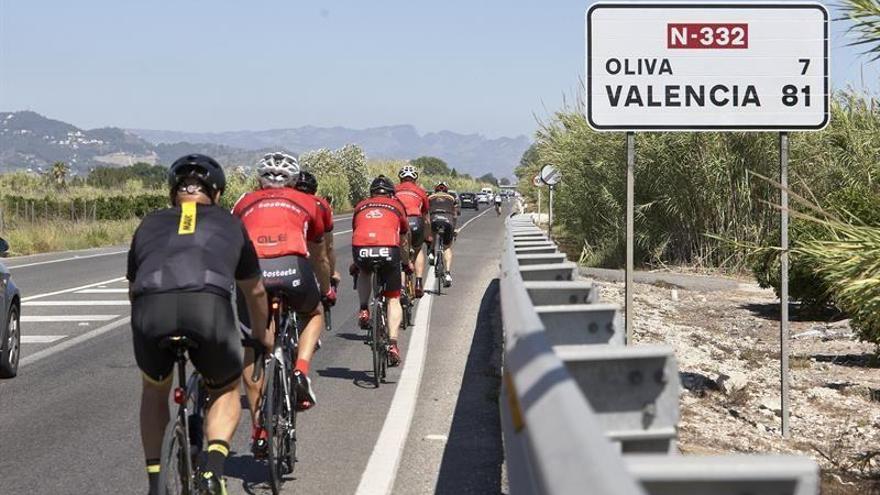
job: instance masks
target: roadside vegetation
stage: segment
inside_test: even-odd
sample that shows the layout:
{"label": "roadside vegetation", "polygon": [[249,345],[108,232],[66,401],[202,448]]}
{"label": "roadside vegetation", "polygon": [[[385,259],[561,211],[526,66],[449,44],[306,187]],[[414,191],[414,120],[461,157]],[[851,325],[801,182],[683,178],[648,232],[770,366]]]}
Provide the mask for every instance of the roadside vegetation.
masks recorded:
{"label": "roadside vegetation", "polygon": [[[637,263],[654,268],[672,264],[732,272],[751,271],[762,285],[778,288],[778,254],[779,204],[777,135],[770,133],[641,133],[636,135],[636,185],[635,252]],[[880,251],[869,249],[880,222],[880,103],[869,95],[846,90],[833,96],[831,124],[821,132],[791,134],[790,192],[803,199],[792,204],[795,213],[791,227],[791,295],[808,309],[816,310],[836,305],[850,312],[867,297],[880,296]],[[625,141],[623,133],[598,133],[590,130],[580,108],[564,108],[541,125],[534,145],[525,153],[516,171],[521,191],[534,203],[537,193],[530,180],[545,163],[559,166],[565,178],[557,190],[555,211],[557,227],[568,245],[579,252],[582,264],[616,267],[622,266],[625,251]],[[880,343],[880,328],[862,331],[862,337]],[[861,294],[859,303],[848,303],[853,294]],[[832,273],[848,268],[847,276]]]}
{"label": "roadside vegetation", "polygon": [[[9,241],[12,255],[18,255],[124,244],[128,242],[141,217],[150,212],[167,205],[166,166],[139,163],[126,167],[103,167],[92,170],[85,176],[74,174],[66,164],[56,161],[45,174],[20,172],[0,174],[0,235]],[[396,180],[398,170],[405,162],[401,160],[368,160],[362,149],[352,144],[336,150],[321,149],[302,154],[299,159],[304,169],[313,172],[319,180],[319,193],[330,198],[336,212],[349,212],[357,202],[368,196],[369,183],[376,175],[384,174]],[[460,174],[437,157],[422,157],[414,161],[417,167],[428,167],[428,173],[423,173],[420,183],[428,189],[441,180],[448,182],[452,190],[471,191],[492,183],[478,181],[466,174]],[[227,167],[227,188],[221,204],[229,209],[241,195],[258,185],[252,166]]]}

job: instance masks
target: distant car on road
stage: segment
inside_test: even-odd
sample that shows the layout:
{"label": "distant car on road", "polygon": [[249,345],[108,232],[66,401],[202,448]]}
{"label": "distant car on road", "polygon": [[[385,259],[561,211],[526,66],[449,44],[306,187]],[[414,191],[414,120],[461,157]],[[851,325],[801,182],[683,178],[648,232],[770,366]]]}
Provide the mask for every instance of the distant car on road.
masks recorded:
{"label": "distant car on road", "polygon": [[459,195],[460,203],[460,208],[469,208],[477,210],[479,209],[475,193],[465,192]]}
{"label": "distant car on road", "polygon": [[490,202],[489,194],[481,192],[476,195],[476,196],[478,203],[483,204],[489,204]]}
{"label": "distant car on road", "polygon": [[[17,375],[21,346],[20,321],[20,293],[11,278],[11,273],[6,266],[0,263],[0,306],[0,321],[3,325],[0,329],[0,378],[11,378]],[[0,238],[0,256],[5,256],[9,249],[9,245],[4,239]]]}

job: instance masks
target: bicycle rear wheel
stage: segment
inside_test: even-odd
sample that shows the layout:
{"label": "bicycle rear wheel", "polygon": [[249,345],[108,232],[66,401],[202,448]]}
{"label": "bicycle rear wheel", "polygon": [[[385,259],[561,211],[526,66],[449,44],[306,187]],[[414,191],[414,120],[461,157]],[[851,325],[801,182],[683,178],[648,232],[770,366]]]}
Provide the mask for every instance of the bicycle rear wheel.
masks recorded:
{"label": "bicycle rear wheel", "polygon": [[445,260],[443,252],[443,249],[438,247],[436,257],[437,261],[435,263],[435,275],[437,279],[437,294],[442,294],[443,292],[445,269]]}
{"label": "bicycle rear wheel", "polygon": [[380,304],[373,304],[373,323],[371,331],[371,346],[373,365],[373,379],[375,388],[379,387],[382,377],[382,366],[384,341],[381,314],[382,308]]}
{"label": "bicycle rear wheel", "polygon": [[193,495],[195,491],[193,474],[190,455],[189,441],[186,429],[179,417],[175,417],[173,421],[169,422],[164,433],[160,458],[159,486],[161,495]]}
{"label": "bicycle rear wheel", "polygon": [[287,405],[283,373],[283,368],[277,365],[277,361],[271,360],[266,369],[267,384],[266,389],[266,401],[264,421],[268,436],[268,454],[269,483],[273,495],[278,495],[284,482],[284,476],[292,472],[293,466],[289,428],[291,412]]}

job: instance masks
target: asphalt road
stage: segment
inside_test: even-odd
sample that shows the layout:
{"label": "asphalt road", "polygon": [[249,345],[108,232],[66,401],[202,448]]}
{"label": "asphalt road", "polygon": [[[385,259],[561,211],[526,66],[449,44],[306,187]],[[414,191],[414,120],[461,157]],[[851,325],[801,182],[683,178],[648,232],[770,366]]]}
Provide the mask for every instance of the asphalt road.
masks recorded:
{"label": "asphalt road", "polygon": [[[469,222],[459,236],[454,267],[455,285],[447,295],[431,296],[433,311],[425,319],[425,328],[416,327],[402,334],[405,367],[389,370],[388,383],[376,390],[369,384],[370,354],[355,323],[356,295],[349,280],[343,280],[339,303],[333,310],[334,331],[323,335],[323,347],[314,357],[312,377],[318,400],[318,407],[300,416],[299,459],[294,476],[285,486],[285,493],[313,494],[368,492],[369,485],[361,485],[366,465],[397,457],[400,466],[393,493],[497,493],[503,489],[501,442],[493,393],[497,394],[495,342],[501,330],[492,325],[498,263],[504,220],[485,208],[479,212],[465,211],[459,225]],[[0,382],[0,493],[68,494],[97,493],[145,493],[145,477],[137,423],[141,377],[133,359],[124,280],[125,247],[18,258],[6,262],[24,296],[22,365],[17,378]],[[227,467],[229,493],[268,493],[265,467],[249,454],[249,413],[245,410]],[[339,268],[343,274],[350,261],[350,217],[337,218],[335,242]],[[403,450],[372,455],[380,436],[403,434]],[[411,390],[418,391],[411,427],[395,415]],[[424,362],[408,361],[410,339],[427,343]],[[415,384],[395,396],[401,373],[408,373]],[[389,407],[396,413],[386,424]]]}

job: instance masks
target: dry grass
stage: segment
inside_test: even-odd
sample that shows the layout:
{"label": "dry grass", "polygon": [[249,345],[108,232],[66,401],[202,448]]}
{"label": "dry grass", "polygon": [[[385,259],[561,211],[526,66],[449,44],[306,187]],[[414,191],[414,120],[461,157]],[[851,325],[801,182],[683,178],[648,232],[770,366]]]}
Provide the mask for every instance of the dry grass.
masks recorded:
{"label": "dry grass", "polygon": [[139,223],[139,219],[115,221],[75,222],[56,221],[33,224],[28,223],[14,226],[8,226],[1,236],[10,243],[10,255],[24,255],[47,252],[81,249],[114,245],[127,244]]}

